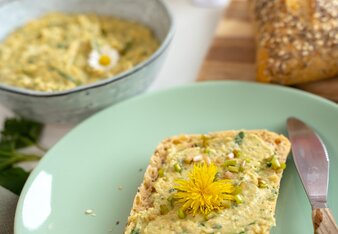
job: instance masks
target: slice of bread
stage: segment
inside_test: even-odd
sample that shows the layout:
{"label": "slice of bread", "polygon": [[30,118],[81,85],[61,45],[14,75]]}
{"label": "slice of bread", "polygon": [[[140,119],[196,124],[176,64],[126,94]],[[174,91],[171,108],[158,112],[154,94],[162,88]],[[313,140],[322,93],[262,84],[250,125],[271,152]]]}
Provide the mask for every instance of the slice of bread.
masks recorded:
{"label": "slice of bread", "polygon": [[[274,213],[281,179],[286,159],[290,150],[290,142],[284,136],[265,130],[242,130],[238,131],[229,131],[215,132],[204,135],[182,135],[169,138],[164,140],[159,144],[151,158],[142,183],[138,189],[124,234],[131,234],[152,233],[156,234],[165,233],[269,233],[271,227],[275,225]],[[194,190],[193,186],[197,186],[207,182],[213,185],[205,185],[203,189]],[[190,180],[193,185],[185,190],[181,185]],[[192,194],[192,190],[197,191],[198,199]],[[199,178],[195,178],[199,172],[203,174]],[[204,179],[211,175],[212,179]]]}

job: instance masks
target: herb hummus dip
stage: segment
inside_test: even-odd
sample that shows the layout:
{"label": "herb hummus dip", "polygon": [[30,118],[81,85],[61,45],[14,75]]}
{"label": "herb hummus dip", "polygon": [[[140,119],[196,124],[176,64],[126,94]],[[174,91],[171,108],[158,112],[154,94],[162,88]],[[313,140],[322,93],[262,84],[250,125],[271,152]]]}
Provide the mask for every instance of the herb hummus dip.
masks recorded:
{"label": "herb hummus dip", "polygon": [[184,135],[166,139],[158,146],[152,158],[145,174],[144,180],[139,188],[134,200],[133,208],[129,216],[125,234],[189,234],[207,233],[240,234],[269,233],[271,227],[275,225],[274,213],[282,174],[286,166],[285,161],[290,149],[290,143],[285,137],[265,130],[251,130],[249,131],[228,131],[212,133],[205,135]]}
{"label": "herb hummus dip", "polygon": [[128,70],[145,60],[159,47],[159,42],[149,28],[136,22],[130,21],[109,16],[101,16],[93,14],[74,14],[50,13],[38,19],[29,22],[9,35],[0,45],[0,82],[4,84],[34,90],[51,92],[65,90],[107,78]]}

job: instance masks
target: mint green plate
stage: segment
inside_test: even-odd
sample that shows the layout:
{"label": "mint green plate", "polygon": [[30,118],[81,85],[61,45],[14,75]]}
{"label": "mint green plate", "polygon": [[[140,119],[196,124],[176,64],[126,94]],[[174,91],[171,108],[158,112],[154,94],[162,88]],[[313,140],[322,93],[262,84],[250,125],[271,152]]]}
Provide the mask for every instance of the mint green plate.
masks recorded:
{"label": "mint green plate", "polygon": [[[286,134],[285,123],[287,117],[294,116],[302,119],[315,128],[322,137],[328,149],[331,164],[329,192],[329,205],[338,218],[338,143],[338,105],[313,95],[292,89],[275,86],[240,82],[215,82],[191,85],[143,95],[108,108],[79,125],[50,150],[30,176],[24,188],[17,208],[15,222],[15,234],[29,233],[40,234],[56,233],[61,234],[91,234],[122,233],[138,186],[142,180],[149,158],[156,146],[163,138],[183,133],[205,133],[212,131],[235,129],[259,129],[263,128]],[[312,233],[311,213],[310,206],[290,156],[282,182],[276,213],[277,226],[272,229],[271,233],[278,234]],[[84,213],[90,209],[96,216]]]}

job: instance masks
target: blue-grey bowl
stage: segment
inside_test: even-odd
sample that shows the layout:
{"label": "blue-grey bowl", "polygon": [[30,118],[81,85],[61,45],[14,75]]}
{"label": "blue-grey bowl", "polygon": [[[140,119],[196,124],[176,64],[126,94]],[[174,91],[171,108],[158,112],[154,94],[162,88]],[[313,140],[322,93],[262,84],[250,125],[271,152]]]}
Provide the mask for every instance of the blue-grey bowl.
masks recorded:
{"label": "blue-grey bowl", "polygon": [[168,9],[162,0],[50,0],[46,1],[36,0],[19,0],[15,1],[8,1],[0,6],[0,40],[4,39],[11,31],[29,21],[49,12],[55,11],[68,12],[88,12],[106,15],[110,15],[133,20],[143,23],[151,28],[161,43],[160,47],[150,58],[134,67],[134,68],[111,78],[65,91],[53,92],[45,92],[29,90],[0,84],[0,103],[21,116],[44,123],[62,123],[79,122],[94,113],[112,104],[141,93],[147,89],[154,79],[165,58],[165,55],[173,36],[173,19]]}

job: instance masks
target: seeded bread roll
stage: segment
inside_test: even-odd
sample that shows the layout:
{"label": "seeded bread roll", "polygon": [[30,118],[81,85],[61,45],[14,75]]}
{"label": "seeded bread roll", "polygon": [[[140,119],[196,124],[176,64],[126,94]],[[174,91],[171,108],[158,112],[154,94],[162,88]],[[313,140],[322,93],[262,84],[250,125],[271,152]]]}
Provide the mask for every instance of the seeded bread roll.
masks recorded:
{"label": "seeded bread roll", "polygon": [[270,82],[288,85],[296,84],[336,77],[338,76],[338,0],[251,0],[251,7],[253,14],[255,24],[257,48],[257,80],[263,82]]}
{"label": "seeded bread roll", "polygon": [[[260,233],[265,234],[269,233],[271,226],[275,225],[274,213],[280,182],[287,157],[290,150],[290,142],[284,136],[265,130],[244,130],[240,131],[229,131],[215,132],[204,135],[181,135],[165,139],[159,144],[151,158],[142,183],[138,189],[124,234],[152,234],[189,233],[193,234],[204,233],[245,233],[249,234]],[[214,179],[210,179],[212,184],[224,178],[231,179],[232,183],[240,186],[242,201],[233,201],[232,205],[220,209],[211,215],[180,213],[181,205],[175,198],[175,194],[181,189],[174,189],[178,179],[189,179],[192,170],[200,163],[215,165],[218,169]],[[176,163],[180,164],[178,169]],[[237,166],[232,163],[236,162]],[[240,170],[236,172],[236,168]]]}

